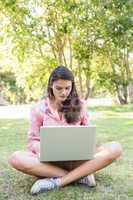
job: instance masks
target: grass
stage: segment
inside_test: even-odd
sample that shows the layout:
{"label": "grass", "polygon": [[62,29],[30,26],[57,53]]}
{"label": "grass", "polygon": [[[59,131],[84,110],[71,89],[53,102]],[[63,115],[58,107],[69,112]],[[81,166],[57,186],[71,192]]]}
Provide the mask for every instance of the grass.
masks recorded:
{"label": "grass", "polygon": [[108,114],[96,120],[97,130],[97,144],[99,145],[110,141],[115,140],[121,143],[123,147],[123,156],[118,160],[113,163],[109,166],[102,170],[96,173],[96,177],[97,185],[95,188],[88,188],[84,186],[68,186],[63,188],[59,190],[55,190],[40,194],[36,196],[31,196],[29,192],[32,185],[35,180],[35,178],[21,173],[15,170],[10,167],[7,161],[11,153],[19,149],[25,149],[27,140],[28,121],[25,119],[6,119],[0,120],[0,181],[0,200],[7,200],[5,199],[14,200],[78,200],[133,200],[133,120],[130,115],[129,119],[127,113],[131,114],[131,107],[119,107],[120,111],[120,115],[125,116],[124,113],[126,113],[126,117],[120,117],[115,115],[118,111],[117,106],[114,111],[114,109],[111,108],[100,107],[98,108],[93,108],[92,111],[98,111],[102,112],[107,111],[112,113],[110,118]]}

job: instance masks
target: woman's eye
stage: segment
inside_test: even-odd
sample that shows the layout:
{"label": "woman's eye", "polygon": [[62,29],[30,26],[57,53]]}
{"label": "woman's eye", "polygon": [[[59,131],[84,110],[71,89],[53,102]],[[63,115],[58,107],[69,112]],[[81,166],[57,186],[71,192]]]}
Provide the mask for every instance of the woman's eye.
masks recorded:
{"label": "woman's eye", "polygon": [[[59,87],[56,87],[56,89],[60,91],[61,90],[63,89]],[[71,87],[67,87],[66,89],[65,87],[65,90],[69,90],[70,88]]]}
{"label": "woman's eye", "polygon": [[63,88],[56,88],[57,90],[61,90]]}

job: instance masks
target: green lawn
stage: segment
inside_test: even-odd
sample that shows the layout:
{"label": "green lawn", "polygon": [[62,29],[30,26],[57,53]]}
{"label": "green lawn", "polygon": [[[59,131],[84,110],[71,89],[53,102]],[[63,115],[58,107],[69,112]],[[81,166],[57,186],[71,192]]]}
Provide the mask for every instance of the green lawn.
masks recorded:
{"label": "green lawn", "polygon": [[124,150],[123,155],[120,159],[116,161],[106,168],[96,173],[96,177],[97,185],[95,188],[89,188],[85,186],[68,186],[63,188],[59,190],[55,190],[40,194],[36,196],[31,196],[29,192],[32,185],[35,180],[35,178],[21,173],[11,168],[8,163],[7,160],[9,156],[13,151],[26,148],[27,137],[28,121],[25,119],[6,119],[0,120],[0,185],[0,200],[6,200],[4,199],[15,200],[56,200],[76,200],[80,199],[85,200],[133,200],[133,127],[132,108],[131,106],[123,108],[125,107],[106,107],[90,108],[91,111],[104,111],[104,116],[91,123],[96,123],[97,127],[97,144],[99,145],[106,142],[114,140],[119,141],[122,145]]}

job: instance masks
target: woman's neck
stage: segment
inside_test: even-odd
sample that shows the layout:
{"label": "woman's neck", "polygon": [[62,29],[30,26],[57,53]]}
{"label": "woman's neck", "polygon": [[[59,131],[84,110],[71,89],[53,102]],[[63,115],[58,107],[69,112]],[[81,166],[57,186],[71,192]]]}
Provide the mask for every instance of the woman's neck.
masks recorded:
{"label": "woman's neck", "polygon": [[59,102],[55,100],[54,101],[50,100],[49,100],[50,104],[53,109],[58,110],[60,107],[60,102]]}

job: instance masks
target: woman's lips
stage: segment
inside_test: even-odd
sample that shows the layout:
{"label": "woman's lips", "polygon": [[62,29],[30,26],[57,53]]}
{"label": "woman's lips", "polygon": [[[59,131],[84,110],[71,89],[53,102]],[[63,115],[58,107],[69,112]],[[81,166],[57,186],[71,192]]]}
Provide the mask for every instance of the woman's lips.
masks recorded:
{"label": "woman's lips", "polygon": [[60,98],[65,98],[65,96],[60,96]]}

